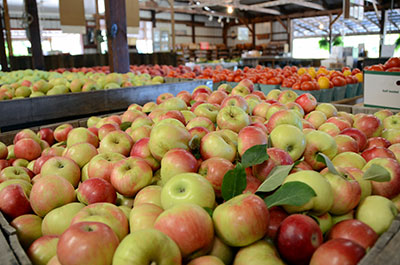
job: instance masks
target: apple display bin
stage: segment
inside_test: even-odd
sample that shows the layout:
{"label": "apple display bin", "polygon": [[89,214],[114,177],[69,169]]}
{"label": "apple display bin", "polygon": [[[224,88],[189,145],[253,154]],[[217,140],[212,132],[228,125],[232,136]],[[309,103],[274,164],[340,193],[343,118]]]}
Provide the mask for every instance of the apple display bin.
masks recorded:
{"label": "apple display bin", "polygon": [[256,84],[256,88],[261,91],[266,95],[271,91],[275,89],[280,89],[280,85],[275,85],[261,84],[257,83],[259,84]]}
{"label": "apple display bin", "polygon": [[347,84],[345,98],[352,98],[356,96],[357,96],[358,89],[359,83],[355,83],[357,84]]}
{"label": "apple display bin", "polygon": [[233,88],[239,84],[238,82],[228,82],[228,81],[224,83],[228,84]]}
{"label": "apple display bin", "polygon": [[225,81],[221,81],[219,82],[213,82],[213,88],[212,86],[213,91],[216,91],[220,85],[227,83]]}
{"label": "apple display bin", "polygon": [[347,87],[345,86],[340,86],[338,87],[334,87],[333,90],[333,96],[332,100],[335,101],[341,100],[345,98],[346,92]]}
{"label": "apple display bin", "polygon": [[357,94],[357,96],[365,94],[364,93],[364,84],[362,83],[358,83]]}
{"label": "apple display bin", "polygon": [[199,85],[207,85],[212,88],[212,80],[196,80],[190,82],[170,83],[133,87],[75,93],[71,93],[62,95],[47,96],[14,100],[0,101],[0,128],[4,131],[30,126],[37,124],[43,124],[81,117],[90,115],[114,112],[124,110],[132,103],[143,104],[151,101],[155,101],[159,94],[168,92],[175,95],[183,90],[191,92]]}
{"label": "apple display bin", "polygon": [[319,102],[332,102],[333,100],[333,95],[334,89],[322,89],[319,91],[321,91]]}

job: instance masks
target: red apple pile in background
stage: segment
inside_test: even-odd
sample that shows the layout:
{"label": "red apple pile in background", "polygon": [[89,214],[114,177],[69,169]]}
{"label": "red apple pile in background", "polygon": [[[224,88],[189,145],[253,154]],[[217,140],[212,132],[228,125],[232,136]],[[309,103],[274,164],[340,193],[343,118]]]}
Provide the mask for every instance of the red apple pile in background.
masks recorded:
{"label": "red apple pile in background", "polygon": [[[379,236],[389,228],[400,207],[400,115],[387,110],[378,111],[374,115],[339,112],[333,105],[326,103],[318,104],[311,94],[297,96],[296,92],[275,90],[266,95],[259,91],[253,91],[254,84],[246,78],[234,89],[224,83],[215,92],[202,85],[190,93],[184,90],[175,96],[169,93],[159,95],[156,102],[148,102],[143,107],[133,103],[123,114],[88,118],[87,127],[74,128],[68,124],[59,125],[54,131],[45,127],[36,133],[28,129],[20,131],[9,146],[0,143],[0,209],[16,229],[20,242],[34,264],[151,264],[244,264],[248,265],[277,264],[356,264],[374,244]],[[299,189],[284,193],[280,200],[273,198],[286,187],[301,187],[308,189],[313,195],[303,201]],[[277,185],[270,182],[282,168],[289,169]],[[258,148],[269,158],[249,157],[249,150]],[[293,195],[300,196],[298,201],[285,204]],[[244,186],[240,193],[229,187]],[[366,172],[374,173],[371,180],[365,178]],[[323,162],[320,157],[330,158]]]}
{"label": "red apple pile in background", "polygon": [[365,67],[364,70],[373,71],[377,71],[384,72],[382,71],[389,72],[400,72],[400,57],[393,57],[389,59],[383,64],[378,64],[370,66]]}

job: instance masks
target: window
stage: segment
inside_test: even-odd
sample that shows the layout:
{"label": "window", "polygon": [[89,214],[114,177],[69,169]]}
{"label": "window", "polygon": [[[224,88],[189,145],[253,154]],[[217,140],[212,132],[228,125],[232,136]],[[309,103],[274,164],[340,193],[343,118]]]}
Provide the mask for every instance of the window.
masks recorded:
{"label": "window", "polygon": [[247,41],[249,37],[249,31],[247,27],[238,27],[238,40],[241,41]]}

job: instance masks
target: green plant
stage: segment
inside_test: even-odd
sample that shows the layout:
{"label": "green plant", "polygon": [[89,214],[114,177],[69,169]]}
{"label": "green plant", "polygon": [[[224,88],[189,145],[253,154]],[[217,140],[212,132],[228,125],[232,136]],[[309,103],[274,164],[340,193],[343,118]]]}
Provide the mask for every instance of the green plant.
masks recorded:
{"label": "green plant", "polygon": [[342,38],[343,37],[337,36],[339,37],[335,37],[332,44],[334,46],[344,46],[344,44]]}
{"label": "green plant", "polygon": [[400,49],[400,34],[398,38],[395,42],[395,50],[398,51],[396,50]]}
{"label": "green plant", "polygon": [[327,38],[323,38],[319,41],[319,45],[320,49],[327,50],[329,50],[329,40],[328,42]]}

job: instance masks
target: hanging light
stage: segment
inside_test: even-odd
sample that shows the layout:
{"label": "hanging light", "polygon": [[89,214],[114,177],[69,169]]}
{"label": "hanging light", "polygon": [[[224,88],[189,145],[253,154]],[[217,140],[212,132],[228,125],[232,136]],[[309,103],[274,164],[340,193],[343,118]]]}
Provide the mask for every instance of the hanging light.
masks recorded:
{"label": "hanging light", "polygon": [[207,6],[206,6],[203,8],[207,11],[208,11],[212,10]]}
{"label": "hanging light", "polygon": [[228,6],[227,8],[227,12],[228,14],[232,14],[234,10],[232,6]]}
{"label": "hanging light", "polygon": [[235,23],[238,24],[239,22],[238,18],[235,18]]}
{"label": "hanging light", "polygon": [[214,20],[213,19],[213,16],[211,14],[208,19],[210,21]]}
{"label": "hanging light", "polygon": [[226,22],[229,23],[230,21],[230,17],[227,17]]}
{"label": "hanging light", "polygon": [[221,15],[218,19],[218,23],[221,23],[222,22],[222,18]]}
{"label": "hanging light", "polygon": [[319,29],[322,30],[324,29],[324,26],[321,22],[319,25]]}

